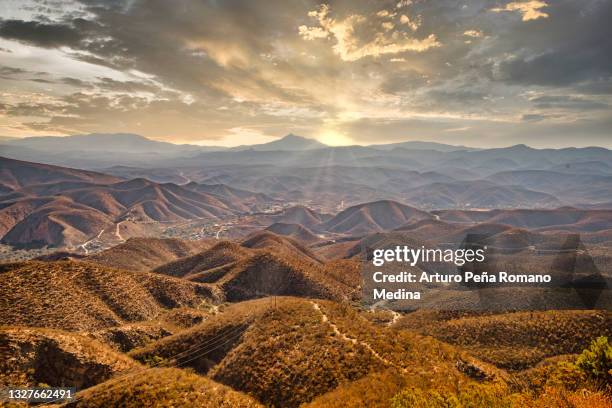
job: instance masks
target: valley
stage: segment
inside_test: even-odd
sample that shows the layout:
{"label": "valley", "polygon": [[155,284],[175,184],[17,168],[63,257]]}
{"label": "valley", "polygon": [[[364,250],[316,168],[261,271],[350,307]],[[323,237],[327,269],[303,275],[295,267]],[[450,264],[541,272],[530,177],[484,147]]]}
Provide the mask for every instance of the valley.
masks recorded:
{"label": "valley", "polygon": [[[404,147],[333,148],[308,144],[306,150],[284,150],[281,155],[265,148],[200,153],[205,160],[196,167],[185,157],[180,167],[171,167],[167,157],[150,167],[110,167],[96,171],[1,158],[2,190],[0,197],[0,349],[12,356],[0,365],[0,385],[75,385],[79,393],[66,407],[140,406],[150,397],[162,405],[273,407],[388,406],[395,400],[421,398],[424,392],[463,398],[464,390],[474,390],[499,405],[516,398],[539,405],[553,390],[586,406],[610,400],[606,391],[565,372],[595,339],[612,335],[612,254],[612,180],[609,175],[588,173],[604,167],[580,166],[579,175],[564,176],[564,189],[555,188],[561,169],[501,171],[510,162],[495,159],[514,150],[410,150]],[[387,294],[371,302],[364,295],[369,287],[368,250],[398,246],[456,252],[471,248],[487,255],[483,265],[468,262],[466,267],[439,259],[407,265],[391,262],[383,268]],[[482,289],[482,282],[445,279],[457,272],[477,277],[483,271],[503,271],[511,281]],[[512,164],[522,169],[542,167],[536,152],[523,148]],[[515,279],[520,276],[551,276],[556,286],[541,291]],[[417,282],[415,292],[405,292],[401,275],[441,277]],[[468,165],[464,172],[446,170],[438,163],[453,158],[453,166]],[[581,156],[608,157],[608,152],[584,150]],[[274,165],[259,163],[273,157],[291,159]],[[576,380],[594,394],[575,392]],[[425,157],[437,164],[436,170],[426,170]],[[294,135],[286,141],[303,143]],[[563,153],[560,163],[573,159]]]}

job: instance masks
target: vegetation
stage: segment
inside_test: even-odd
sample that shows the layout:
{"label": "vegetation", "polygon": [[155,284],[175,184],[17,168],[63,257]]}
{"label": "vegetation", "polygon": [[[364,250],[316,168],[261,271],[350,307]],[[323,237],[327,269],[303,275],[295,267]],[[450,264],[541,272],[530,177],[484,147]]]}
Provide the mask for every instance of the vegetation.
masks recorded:
{"label": "vegetation", "polygon": [[[594,336],[612,336],[612,313],[604,311],[574,310],[571,311],[546,311],[520,312],[481,316],[438,313],[434,314],[425,314],[418,312],[406,316],[397,323],[396,328],[406,327],[417,330],[423,334],[430,335],[446,342],[460,346],[471,352],[476,356],[501,368],[517,371],[526,369],[549,357],[566,354],[577,354],[589,345]],[[417,327],[411,320],[421,325]]]}
{"label": "vegetation", "polygon": [[77,394],[76,401],[69,403],[65,407],[85,407],[89,408],[118,406],[126,408],[138,408],[146,406],[163,407],[211,407],[248,408],[263,407],[252,398],[206,378],[183,370],[175,369],[152,369],[134,376],[110,381]]}
{"label": "vegetation", "polygon": [[609,408],[612,403],[612,397],[601,392],[583,391],[569,391],[562,388],[547,388],[542,394],[535,396],[528,394],[509,393],[504,387],[497,384],[489,385],[474,384],[456,393],[411,388],[403,391],[392,399],[390,404],[392,408],[480,408],[485,407],[508,408]]}
{"label": "vegetation", "polygon": [[593,341],[588,349],[585,349],[578,357],[574,365],[579,369],[582,370],[588,379],[593,381],[602,386],[610,387],[612,384],[612,345],[605,336],[601,336]]}

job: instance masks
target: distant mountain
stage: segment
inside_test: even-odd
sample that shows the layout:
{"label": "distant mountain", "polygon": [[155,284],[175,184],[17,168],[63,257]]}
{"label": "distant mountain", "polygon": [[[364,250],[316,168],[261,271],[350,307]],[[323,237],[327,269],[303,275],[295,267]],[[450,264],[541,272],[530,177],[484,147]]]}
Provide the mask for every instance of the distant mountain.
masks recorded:
{"label": "distant mountain", "polygon": [[0,141],[2,154],[9,157],[22,160],[74,167],[94,169],[119,165],[131,166],[138,165],[145,165],[184,156],[190,156],[203,152],[224,150],[224,147],[211,147],[191,145],[182,145],[152,140],[136,134],[86,134],[61,137],[55,136],[16,138],[6,141]]}
{"label": "distant mountain", "polygon": [[397,148],[403,148],[411,150],[433,150],[442,152],[461,151],[471,151],[480,150],[480,149],[458,145],[452,145],[433,142],[417,141],[409,141],[405,142],[393,143],[385,144],[369,145],[369,147],[381,150],[391,150]]}
{"label": "distant mountain", "polygon": [[566,207],[555,209],[527,209],[505,210],[475,211],[447,210],[434,212],[442,221],[462,223],[475,223],[502,224],[533,230],[544,231],[593,232],[612,229],[612,210],[585,210]]}
{"label": "distant mountain", "polygon": [[446,183],[432,183],[409,190],[404,197],[405,202],[420,208],[435,209],[472,207],[473,208],[556,208],[561,206],[562,202],[553,195],[523,188],[517,185],[500,185],[484,180],[468,181]]}
{"label": "distant mountain", "polygon": [[19,138],[13,138],[6,143],[10,146],[17,146],[44,151],[48,153],[53,152],[85,151],[89,152],[93,151],[102,152],[118,151],[122,152],[141,153],[149,152],[166,153],[170,151],[179,152],[186,152],[195,150],[200,151],[223,150],[223,147],[208,147],[192,145],[183,145],[157,141],[136,134],[122,133],[113,134],[99,133],[90,134],[76,135],[60,137],[56,136],[50,136]]}
{"label": "distant mountain", "polygon": [[291,134],[289,134],[284,137],[275,141],[263,144],[244,146],[240,146],[230,149],[233,150],[243,150],[266,151],[297,151],[319,149],[328,147],[328,146],[315,140]]}
{"label": "distant mountain", "polygon": [[420,220],[434,218],[428,213],[406,205],[390,200],[379,201],[362,204],[351,207],[341,212],[321,225],[321,229],[333,232],[356,234],[364,234],[389,230],[393,229],[405,224],[415,222]]}
{"label": "distant mountain", "polygon": [[243,203],[252,210],[258,210],[262,205],[276,201],[271,197],[262,193],[256,193],[252,191],[235,188],[222,184],[200,184],[193,182],[183,185],[183,187],[190,190],[214,195],[230,201]]}

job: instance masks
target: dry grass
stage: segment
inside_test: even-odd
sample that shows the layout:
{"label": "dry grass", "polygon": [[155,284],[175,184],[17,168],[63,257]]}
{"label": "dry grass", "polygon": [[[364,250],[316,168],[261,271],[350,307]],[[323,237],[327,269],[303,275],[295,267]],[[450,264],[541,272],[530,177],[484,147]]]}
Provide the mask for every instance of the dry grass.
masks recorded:
{"label": "dry grass", "polygon": [[212,242],[207,240],[195,241],[189,241],[174,239],[144,238],[131,238],[125,242],[97,254],[87,257],[88,261],[111,267],[136,271],[148,271],[168,262],[176,259],[192,255],[211,246]]}
{"label": "dry grass", "polygon": [[205,285],[189,282],[156,274],[125,271],[82,262],[62,261],[49,263],[45,262],[27,262],[11,266],[8,271],[0,274],[0,324],[91,331],[121,325],[127,322],[135,322],[155,319],[167,309],[184,306],[199,307],[206,303],[211,297],[211,289]]}
{"label": "dry grass", "polygon": [[182,370],[181,369],[153,369],[120,382],[112,380],[77,394],[77,400],[66,405],[66,407],[84,407],[88,408],[107,407],[139,408],[144,407],[202,407],[253,408],[262,406],[252,398],[206,378]]}
{"label": "dry grass", "polygon": [[23,327],[0,327],[0,386],[36,386],[40,384],[45,384],[51,386],[69,386],[81,389],[102,382],[116,374],[136,368],[140,365],[121,353],[117,352],[102,344],[83,335],[56,330],[27,328]]}
{"label": "dry grass", "polygon": [[463,347],[478,357],[499,367],[511,370],[521,370],[531,367],[546,358],[559,355],[578,353],[588,346],[591,340],[599,335],[612,335],[612,313],[604,311],[567,311],[520,312],[482,316],[468,316],[448,319],[444,314],[439,314],[440,321],[423,322],[423,314],[408,315],[400,320],[396,326],[398,328],[406,327],[415,328],[415,321],[424,324],[418,329],[422,334],[430,335],[446,342]]}

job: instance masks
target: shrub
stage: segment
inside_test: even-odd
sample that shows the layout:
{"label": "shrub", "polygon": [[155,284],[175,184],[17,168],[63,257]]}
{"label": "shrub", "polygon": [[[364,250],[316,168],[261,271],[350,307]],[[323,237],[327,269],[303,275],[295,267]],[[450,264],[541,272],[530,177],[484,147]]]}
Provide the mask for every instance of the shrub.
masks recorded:
{"label": "shrub", "polygon": [[589,348],[584,350],[578,357],[575,364],[578,368],[584,372],[587,378],[599,384],[607,385],[612,384],[612,345],[604,335],[594,340],[591,344]]}

